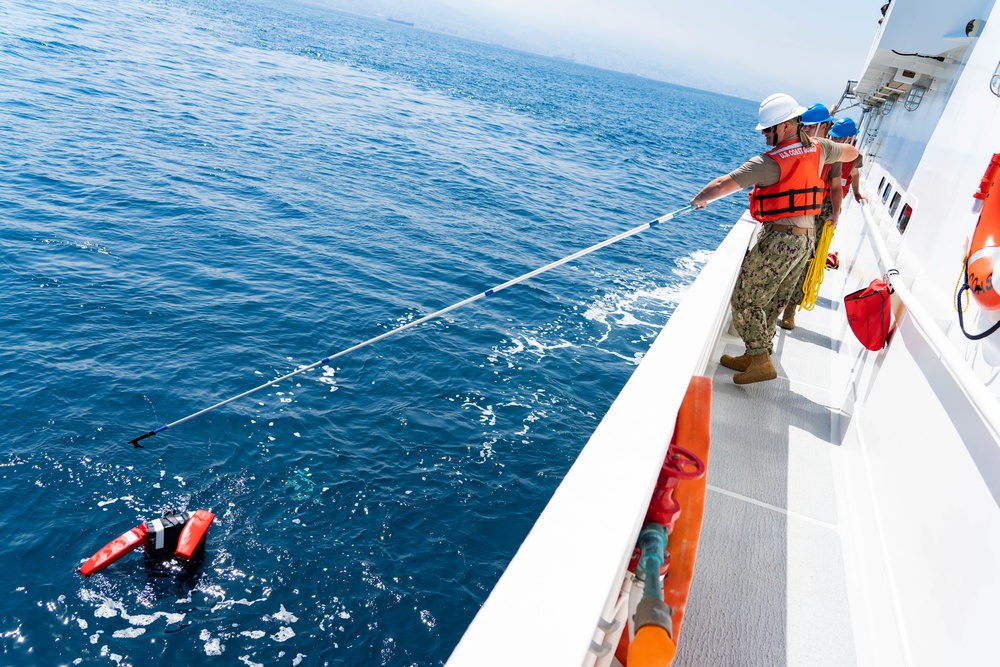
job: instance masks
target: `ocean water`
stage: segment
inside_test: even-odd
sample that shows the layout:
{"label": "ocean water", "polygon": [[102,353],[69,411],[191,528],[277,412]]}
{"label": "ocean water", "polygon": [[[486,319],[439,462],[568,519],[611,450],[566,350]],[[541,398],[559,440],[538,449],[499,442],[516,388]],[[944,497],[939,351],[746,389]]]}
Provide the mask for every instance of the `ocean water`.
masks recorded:
{"label": "ocean water", "polygon": [[[696,274],[742,210],[742,195],[688,215],[155,436],[134,450],[127,440],[680,207],[702,184],[764,147],[752,130],[757,104],[309,6],[252,0],[7,0],[0,9],[0,439],[0,567],[0,663],[7,665],[279,665],[442,665],[573,460]],[[215,511],[203,564],[196,572],[147,570],[138,552],[86,580],[75,569],[109,540],[167,508]]]}

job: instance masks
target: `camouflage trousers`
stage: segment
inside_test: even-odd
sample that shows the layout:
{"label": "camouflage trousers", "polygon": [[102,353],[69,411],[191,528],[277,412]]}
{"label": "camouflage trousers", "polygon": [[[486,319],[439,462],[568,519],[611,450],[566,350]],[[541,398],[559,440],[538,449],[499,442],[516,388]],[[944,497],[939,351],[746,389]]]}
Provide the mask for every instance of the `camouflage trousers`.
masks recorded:
{"label": "camouflage trousers", "polygon": [[789,301],[794,289],[799,285],[801,274],[815,245],[811,234],[794,234],[765,231],[761,235],[756,246],[749,251],[744,259],[731,300],[733,324],[745,344],[747,353],[752,355],[772,352],[777,317]]}
{"label": "camouflage trousers", "polygon": [[814,216],[814,224],[815,234],[813,237],[813,241],[806,264],[803,266],[801,275],[798,281],[797,286],[793,291],[787,304],[789,306],[796,306],[801,303],[804,296],[805,283],[808,271],[808,262],[814,258],[818,243],[824,227],[827,220],[831,219],[832,215],[832,201],[828,198],[822,202],[821,214]]}

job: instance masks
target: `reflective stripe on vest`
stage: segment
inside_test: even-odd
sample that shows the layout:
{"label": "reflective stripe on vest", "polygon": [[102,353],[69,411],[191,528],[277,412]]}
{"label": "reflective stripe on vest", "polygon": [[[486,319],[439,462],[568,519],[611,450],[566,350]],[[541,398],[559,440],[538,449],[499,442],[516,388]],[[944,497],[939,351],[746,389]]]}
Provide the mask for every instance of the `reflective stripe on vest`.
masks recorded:
{"label": "reflective stripe on vest", "polygon": [[780,170],[779,182],[769,186],[755,186],[750,195],[750,213],[757,221],[768,222],[793,217],[816,215],[820,214],[825,188],[825,184],[820,176],[821,164],[821,155],[818,144],[814,143],[812,147],[806,148],[797,140],[793,139],[770,150],[765,154],[777,162]]}

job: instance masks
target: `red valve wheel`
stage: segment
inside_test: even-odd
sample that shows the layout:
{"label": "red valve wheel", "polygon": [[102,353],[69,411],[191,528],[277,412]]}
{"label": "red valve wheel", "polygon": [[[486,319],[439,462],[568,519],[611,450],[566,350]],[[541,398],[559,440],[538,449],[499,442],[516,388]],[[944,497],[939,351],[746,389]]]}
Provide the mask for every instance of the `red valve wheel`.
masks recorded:
{"label": "red valve wheel", "polygon": [[683,480],[698,479],[704,475],[706,470],[705,464],[698,456],[687,450],[676,445],[671,445],[662,468],[662,472],[672,477]]}

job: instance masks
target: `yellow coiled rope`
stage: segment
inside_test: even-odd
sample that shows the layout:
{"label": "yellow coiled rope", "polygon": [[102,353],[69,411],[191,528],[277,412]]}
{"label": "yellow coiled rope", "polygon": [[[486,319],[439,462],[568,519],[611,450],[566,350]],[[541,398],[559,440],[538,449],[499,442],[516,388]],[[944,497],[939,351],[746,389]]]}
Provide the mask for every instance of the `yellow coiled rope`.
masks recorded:
{"label": "yellow coiled rope", "polygon": [[800,308],[811,311],[815,306],[824,277],[830,245],[834,231],[833,222],[828,220],[825,224],[819,239],[814,257],[809,262],[803,286],[803,298],[800,304]]}

